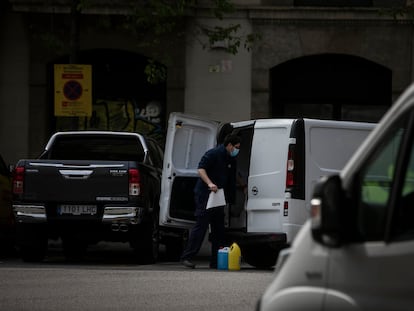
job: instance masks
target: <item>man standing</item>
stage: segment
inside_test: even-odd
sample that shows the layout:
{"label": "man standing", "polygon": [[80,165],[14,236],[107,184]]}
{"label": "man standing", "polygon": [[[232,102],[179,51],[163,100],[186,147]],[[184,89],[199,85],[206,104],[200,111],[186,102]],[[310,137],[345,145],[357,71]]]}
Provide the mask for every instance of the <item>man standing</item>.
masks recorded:
{"label": "man standing", "polygon": [[236,185],[236,157],[240,148],[240,136],[229,134],[225,138],[223,143],[214,148],[207,151],[200,160],[198,167],[199,178],[194,189],[195,201],[195,208],[196,224],[191,230],[187,245],[181,257],[181,261],[183,265],[189,268],[195,268],[195,264],[191,260],[199,251],[202,245],[209,223],[211,230],[211,251],[210,268],[217,268],[217,253],[220,246],[223,246],[224,232],[224,206],[220,206],[206,209],[207,202],[211,191],[217,192],[218,189],[224,189],[227,204],[231,202],[233,198]]}

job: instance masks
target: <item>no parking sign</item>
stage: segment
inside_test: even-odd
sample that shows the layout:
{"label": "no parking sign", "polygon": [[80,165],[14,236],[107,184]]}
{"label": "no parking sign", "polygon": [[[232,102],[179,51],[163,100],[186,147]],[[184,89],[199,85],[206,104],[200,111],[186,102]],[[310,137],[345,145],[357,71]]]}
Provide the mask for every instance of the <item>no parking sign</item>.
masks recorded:
{"label": "no parking sign", "polygon": [[91,75],[92,65],[66,64],[55,64],[54,67],[55,102],[55,116],[92,116],[92,86]]}

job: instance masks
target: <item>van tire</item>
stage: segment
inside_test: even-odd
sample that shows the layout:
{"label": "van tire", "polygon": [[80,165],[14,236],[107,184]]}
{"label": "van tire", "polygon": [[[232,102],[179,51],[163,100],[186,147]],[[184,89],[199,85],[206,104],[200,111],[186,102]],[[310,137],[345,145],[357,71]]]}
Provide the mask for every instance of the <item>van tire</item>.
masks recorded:
{"label": "van tire", "polygon": [[166,257],[168,261],[179,261],[182,253],[184,249],[184,245],[185,243],[183,238],[181,237],[170,237],[166,239],[165,244],[166,253]]}
{"label": "van tire", "polygon": [[244,247],[242,251],[243,262],[244,261],[250,265],[260,269],[267,269],[271,268],[275,266],[279,251],[277,251],[269,247],[265,246],[259,246],[255,245],[250,247]]}

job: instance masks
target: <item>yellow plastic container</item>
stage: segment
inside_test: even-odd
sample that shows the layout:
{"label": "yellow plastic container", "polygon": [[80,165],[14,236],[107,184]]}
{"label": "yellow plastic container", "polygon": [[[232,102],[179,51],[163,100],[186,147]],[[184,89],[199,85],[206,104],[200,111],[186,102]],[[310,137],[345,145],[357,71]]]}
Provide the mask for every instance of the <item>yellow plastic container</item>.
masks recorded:
{"label": "yellow plastic container", "polygon": [[241,251],[239,246],[235,243],[233,243],[230,247],[230,249],[228,255],[228,270],[240,270],[241,258]]}

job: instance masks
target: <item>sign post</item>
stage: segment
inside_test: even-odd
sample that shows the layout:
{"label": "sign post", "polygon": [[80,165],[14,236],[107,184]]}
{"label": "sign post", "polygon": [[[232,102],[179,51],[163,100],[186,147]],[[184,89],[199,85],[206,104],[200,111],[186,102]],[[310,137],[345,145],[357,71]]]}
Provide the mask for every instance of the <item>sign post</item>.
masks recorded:
{"label": "sign post", "polygon": [[91,76],[92,69],[92,65],[66,64],[55,64],[54,66],[55,106],[54,112],[55,116],[80,117],[88,116],[88,117],[92,115],[92,80]]}

